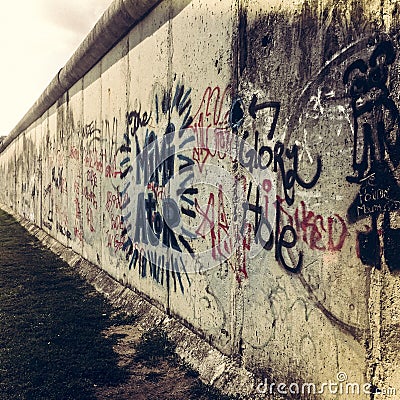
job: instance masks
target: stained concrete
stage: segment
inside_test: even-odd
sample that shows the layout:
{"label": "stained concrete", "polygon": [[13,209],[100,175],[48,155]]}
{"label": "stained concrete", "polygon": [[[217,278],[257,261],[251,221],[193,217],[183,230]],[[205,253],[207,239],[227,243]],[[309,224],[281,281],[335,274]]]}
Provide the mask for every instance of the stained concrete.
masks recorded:
{"label": "stained concrete", "polygon": [[[263,381],[299,385],[313,383],[323,391],[322,399],[337,398],[334,392],[323,389],[325,383],[368,385],[387,390],[400,385],[397,373],[398,289],[399,207],[399,43],[397,6],[389,2],[275,1],[192,1],[153,3],[140,21],[135,21],[128,31],[121,29],[119,41],[96,58],[92,67],[74,80],[52,103],[31,112],[3,144],[0,158],[1,202],[128,288],[132,288],[163,311],[186,324],[194,332]],[[110,17],[127,2],[114,2]],[[91,35],[101,35],[101,23]],[[112,19],[102,18],[105,27]]]}

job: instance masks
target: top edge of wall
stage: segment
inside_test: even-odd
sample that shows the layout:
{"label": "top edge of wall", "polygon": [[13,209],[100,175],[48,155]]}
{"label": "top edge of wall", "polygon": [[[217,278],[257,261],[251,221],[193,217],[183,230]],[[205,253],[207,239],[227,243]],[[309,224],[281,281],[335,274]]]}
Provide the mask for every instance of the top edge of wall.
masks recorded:
{"label": "top edge of wall", "polygon": [[80,79],[137,24],[157,6],[163,0],[114,0],[65,65],[56,75],[47,87],[29,110],[4,140],[0,146],[0,154],[15,139],[26,129],[39,118],[67,91]]}

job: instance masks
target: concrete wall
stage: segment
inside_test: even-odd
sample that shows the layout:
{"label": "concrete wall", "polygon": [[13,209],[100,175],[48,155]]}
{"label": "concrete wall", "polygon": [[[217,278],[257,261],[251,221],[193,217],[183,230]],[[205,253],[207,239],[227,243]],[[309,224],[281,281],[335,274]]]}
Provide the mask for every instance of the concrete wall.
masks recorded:
{"label": "concrete wall", "polygon": [[[287,384],[279,390],[290,398],[307,383],[316,384],[316,398],[371,398],[368,383],[391,393],[389,388],[400,388],[398,347],[399,301],[399,184],[399,59],[398,6],[390,2],[242,0],[186,1],[140,2],[116,1],[102,21],[110,28],[120,10],[140,8],[140,21],[129,21],[104,52],[91,57],[91,44],[54,80],[69,82],[47,91],[6,140],[0,156],[1,202],[128,286],[136,289],[169,313],[179,318],[227,355],[231,355],[259,377],[258,391],[278,393],[278,382]],[[85,63],[83,53],[94,62],[75,76],[73,66]],[[100,23],[90,35],[106,35]],[[351,383],[358,384],[362,394],[353,396]]]}

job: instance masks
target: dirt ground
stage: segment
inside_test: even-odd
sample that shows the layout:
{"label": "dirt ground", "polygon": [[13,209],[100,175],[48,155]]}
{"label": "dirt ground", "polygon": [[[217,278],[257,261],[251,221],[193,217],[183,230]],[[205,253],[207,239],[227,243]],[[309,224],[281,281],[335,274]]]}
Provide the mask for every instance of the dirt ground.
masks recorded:
{"label": "dirt ground", "polygon": [[202,383],[199,378],[197,373],[184,364],[174,352],[174,345],[167,338],[165,333],[156,327],[144,332],[139,324],[131,320],[130,323],[110,326],[105,332],[106,337],[117,339],[113,349],[119,356],[118,365],[129,371],[129,378],[118,385],[98,388],[96,395],[99,400],[117,399],[126,400],[131,399],[144,400],[177,399],[228,400],[232,398],[223,395],[217,390]]}

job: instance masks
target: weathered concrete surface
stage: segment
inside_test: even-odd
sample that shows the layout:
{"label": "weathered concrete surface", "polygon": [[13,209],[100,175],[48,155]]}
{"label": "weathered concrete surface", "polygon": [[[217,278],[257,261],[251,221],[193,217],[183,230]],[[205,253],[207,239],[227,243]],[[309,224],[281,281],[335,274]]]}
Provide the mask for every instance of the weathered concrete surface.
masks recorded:
{"label": "weathered concrete surface", "polygon": [[[0,152],[1,202],[29,220],[128,287],[132,287],[163,310],[184,322],[218,349],[260,377],[260,391],[282,382],[294,389],[313,382],[323,399],[338,398],[324,383],[342,384],[344,398],[370,398],[368,383],[384,390],[400,386],[398,373],[399,261],[399,109],[399,33],[398,8],[390,2],[281,1],[182,1],[162,1],[137,24],[86,73],[64,91],[42,116],[39,110],[30,124],[14,131]],[[359,385],[360,395],[346,392],[346,383]]]}

